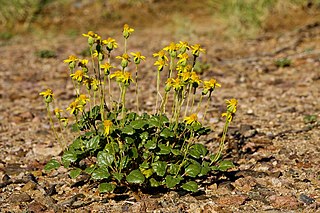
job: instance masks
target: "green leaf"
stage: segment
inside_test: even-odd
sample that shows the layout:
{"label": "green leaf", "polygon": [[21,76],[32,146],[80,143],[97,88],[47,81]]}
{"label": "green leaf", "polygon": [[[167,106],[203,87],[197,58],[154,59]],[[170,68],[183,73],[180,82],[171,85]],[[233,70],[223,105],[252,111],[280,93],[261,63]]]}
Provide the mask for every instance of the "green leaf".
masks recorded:
{"label": "green leaf", "polygon": [[185,170],[185,172],[188,176],[192,177],[195,177],[199,174],[201,170],[201,166],[198,164],[193,164],[189,165]]}
{"label": "green leaf", "polygon": [[158,147],[160,148],[160,152],[159,150],[158,154],[163,155],[169,154],[171,152],[171,148],[170,147],[163,144],[159,144]]}
{"label": "green leaf", "polygon": [[44,169],[46,172],[50,172],[52,170],[56,169],[60,167],[60,163],[56,160],[52,159],[45,165]]}
{"label": "green leaf", "polygon": [[97,168],[95,167],[97,166],[93,165],[88,167],[84,170],[87,174],[92,174],[92,172]]}
{"label": "green leaf", "polygon": [[187,191],[196,192],[198,191],[198,186],[196,182],[194,181],[190,181],[186,182],[186,183],[182,185],[182,188]]}
{"label": "green leaf", "polygon": [[132,135],[136,132],[135,131],[130,125],[128,125],[123,128],[122,129],[122,133],[130,135]]}
{"label": "green leaf", "polygon": [[218,170],[221,171],[226,171],[228,169],[235,167],[235,164],[234,166],[233,162],[227,160],[219,162]]}
{"label": "green leaf", "polygon": [[165,179],[166,186],[169,188],[173,188],[174,187],[178,184],[180,183],[180,179],[178,178],[176,178],[170,175],[167,175]]}
{"label": "green leaf", "polygon": [[146,161],[144,161],[144,162],[140,164],[139,168],[148,169],[149,167],[149,163]]}
{"label": "green leaf", "polygon": [[75,152],[72,150],[68,150],[70,151],[65,151],[61,159],[62,162],[65,167],[69,167],[70,163],[75,162],[77,160],[77,156]]}
{"label": "green leaf", "polygon": [[207,173],[211,171],[210,165],[209,167],[209,162],[203,161],[201,168],[201,171],[199,176],[203,176],[209,174]]}
{"label": "green leaf", "polygon": [[107,179],[110,175],[110,174],[107,168],[105,167],[99,167],[101,168],[97,168],[96,171],[95,169],[91,176],[92,179],[96,180]]}
{"label": "green leaf", "polygon": [[135,120],[131,122],[130,125],[133,129],[141,129],[146,125],[146,121],[144,120]]}
{"label": "green leaf", "polygon": [[142,184],[145,180],[145,176],[140,172],[141,171],[137,169],[132,171],[128,174],[130,175],[127,175],[126,179],[129,183],[138,184]]}
{"label": "green leaf", "polygon": [[179,169],[179,165],[173,164],[171,164],[169,168],[169,173],[174,175],[178,173]]}
{"label": "green leaf", "polygon": [[138,151],[136,147],[132,147],[130,151],[131,153],[132,158],[134,159],[138,158],[139,154],[138,156]]}
{"label": "green leaf", "polygon": [[134,143],[134,139],[130,137],[125,137],[125,140],[126,144],[133,144]]}
{"label": "green leaf", "polygon": [[116,187],[116,185],[109,183],[101,183],[98,188],[100,193],[108,193],[113,192],[113,191]]}
{"label": "green leaf", "polygon": [[149,133],[147,132],[142,132],[140,135],[140,137],[143,142],[147,140],[149,137]]}
{"label": "green leaf", "polygon": [[143,175],[147,178],[149,178],[154,172],[152,168],[148,169],[140,169]]}
{"label": "green leaf", "polygon": [[121,170],[127,167],[127,165],[130,159],[128,156],[126,156],[122,158],[120,162],[119,169]]}
{"label": "green leaf", "polygon": [[160,186],[160,183],[158,181],[153,178],[152,178],[149,180],[151,187],[156,187]]}
{"label": "green leaf", "polygon": [[71,170],[69,174],[72,179],[74,179],[78,177],[81,173],[82,170],[80,168],[76,168],[76,169]]}
{"label": "green leaf", "polygon": [[99,148],[100,137],[101,136],[97,135],[96,136],[92,138],[86,142],[86,148],[90,150],[95,150]]}
{"label": "green leaf", "polygon": [[173,154],[177,156],[177,155],[181,155],[181,151],[178,149],[171,149],[171,151]]}
{"label": "green leaf", "polygon": [[110,143],[106,145],[104,149],[105,149],[105,151],[111,154],[115,154],[115,153],[119,152],[119,147],[118,143],[114,142],[110,142]]}
{"label": "green leaf", "polygon": [[97,155],[97,162],[100,168],[101,167],[106,167],[111,166],[111,165],[114,161],[114,155],[111,154],[104,151],[99,151]]}
{"label": "green leaf", "polygon": [[165,138],[174,137],[174,132],[172,131],[168,128],[164,128],[160,134],[160,136]]}
{"label": "green leaf", "polygon": [[124,175],[123,173],[115,172],[111,174],[113,175],[113,177],[120,182],[122,179]]}
{"label": "green leaf", "polygon": [[137,114],[133,112],[129,113],[127,116],[127,120],[135,120],[137,116]]}
{"label": "green leaf", "polygon": [[148,140],[146,144],[145,145],[144,144],[145,148],[150,149],[154,149],[158,146],[157,145],[156,141],[152,139],[153,140]]}
{"label": "green leaf", "polygon": [[158,161],[151,164],[151,165],[153,169],[157,174],[157,175],[161,176],[165,176],[164,175],[166,171],[167,163],[164,161]]}
{"label": "green leaf", "polygon": [[207,150],[204,145],[200,144],[196,144],[194,145],[190,148],[188,153],[193,157],[199,159],[201,157],[205,157],[207,153]]}

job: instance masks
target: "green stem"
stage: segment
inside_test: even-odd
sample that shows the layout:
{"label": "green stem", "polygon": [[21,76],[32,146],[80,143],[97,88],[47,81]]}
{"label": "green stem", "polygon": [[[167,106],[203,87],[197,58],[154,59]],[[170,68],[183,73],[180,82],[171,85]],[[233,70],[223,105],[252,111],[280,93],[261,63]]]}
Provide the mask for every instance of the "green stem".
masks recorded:
{"label": "green stem", "polygon": [[211,161],[210,166],[214,163],[217,162],[220,157],[224,147],[224,143],[225,141],[228,128],[228,127],[230,123],[228,119],[228,118],[227,116],[226,120],[223,130],[223,132],[221,140],[219,146],[218,152],[215,156],[213,160]]}
{"label": "green stem", "polygon": [[59,136],[58,135],[54,126],[53,120],[50,112],[50,108],[49,103],[46,103],[47,114],[49,118],[51,127],[53,131],[55,137],[59,144],[62,149],[64,149],[64,147],[61,141],[60,140]]}
{"label": "green stem", "polygon": [[155,114],[159,113],[158,112],[158,107],[159,97],[161,97],[160,88],[160,71],[158,71],[157,74],[157,95],[156,99]]}
{"label": "green stem", "polygon": [[136,103],[137,113],[139,113],[139,94],[138,79],[138,65],[136,65],[135,79],[136,83],[136,92],[135,90],[136,96]]}
{"label": "green stem", "polygon": [[188,84],[189,88],[187,100],[186,109],[185,110],[184,117],[186,117],[188,111],[190,99],[190,96],[192,91],[192,87],[193,86],[189,85]]}

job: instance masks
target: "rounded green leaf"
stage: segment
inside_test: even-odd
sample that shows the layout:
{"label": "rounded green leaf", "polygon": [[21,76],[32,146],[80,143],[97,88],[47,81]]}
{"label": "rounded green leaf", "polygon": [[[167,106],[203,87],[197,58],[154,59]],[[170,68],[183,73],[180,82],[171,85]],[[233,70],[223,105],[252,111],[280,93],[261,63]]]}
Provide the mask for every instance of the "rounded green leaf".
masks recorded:
{"label": "rounded green leaf", "polygon": [[110,173],[109,173],[107,168],[105,167],[99,167],[101,168],[97,168],[96,171],[95,169],[91,176],[92,179],[98,180],[103,179],[107,179],[110,175]]}
{"label": "rounded green leaf", "polygon": [[133,129],[134,128],[129,125],[125,126],[122,130],[122,133],[130,135],[133,135],[135,132],[135,130]]}
{"label": "rounded green leaf", "polygon": [[171,148],[170,147],[163,144],[159,144],[158,147],[160,148],[160,152],[159,150],[158,154],[163,155],[169,154],[171,152]]}
{"label": "rounded green leaf", "polygon": [[210,165],[209,162],[203,161],[201,168],[201,171],[199,176],[203,176],[209,174],[207,173],[211,171],[211,169],[209,165]]}
{"label": "rounded green leaf", "polygon": [[219,162],[218,170],[222,171],[226,171],[226,170],[234,167],[234,166],[233,162],[225,160],[226,161],[223,161]]}
{"label": "rounded green leaf", "polygon": [[111,154],[104,151],[100,151],[99,153],[98,151],[97,158],[97,162],[100,168],[101,167],[106,167],[111,166],[112,162],[113,164],[114,159],[114,155]]}
{"label": "rounded green leaf", "polygon": [[101,183],[98,188],[100,193],[106,193],[113,192],[113,191],[116,187],[116,185],[109,183]]}
{"label": "rounded green leaf", "polygon": [[174,175],[178,173],[179,169],[180,166],[175,164],[171,164],[169,168],[169,173]]}
{"label": "rounded green leaf", "polygon": [[166,138],[170,137],[174,137],[174,132],[172,131],[168,128],[164,128],[160,134],[160,136]]}
{"label": "rounded green leaf", "polygon": [[174,187],[178,184],[180,183],[180,179],[178,178],[176,178],[170,175],[167,175],[165,179],[166,186],[169,188],[173,188]]}
{"label": "rounded green leaf", "polygon": [[113,177],[120,182],[122,179],[124,175],[123,173],[114,172],[113,174],[112,172]]}
{"label": "rounded green leaf", "polygon": [[144,146],[148,149],[155,149],[157,146],[157,144],[155,140],[148,140],[148,141]]}
{"label": "rounded green leaf", "polygon": [[99,135],[96,135],[96,136],[87,141],[86,142],[85,144],[87,149],[91,150],[95,150],[99,148],[99,145],[100,139]]}
{"label": "rounded green leaf", "polygon": [[151,164],[151,165],[153,169],[157,174],[157,175],[162,176],[164,176],[166,172],[167,163],[163,161],[158,161]]}
{"label": "rounded green leaf", "polygon": [[135,120],[131,122],[130,125],[133,129],[141,129],[146,125],[146,121],[144,120]]}
{"label": "rounded green leaf", "polygon": [[195,177],[199,174],[201,170],[201,166],[198,164],[192,164],[188,166],[185,170],[186,175],[187,175],[191,177]]}
{"label": "rounded green leaf", "polygon": [[196,182],[194,181],[190,181],[186,182],[186,183],[182,185],[182,188],[187,191],[196,192],[198,191],[198,186]]}
{"label": "rounded green leaf", "polygon": [[153,178],[152,178],[149,180],[151,187],[156,187],[160,186],[160,183],[158,181]]}
{"label": "rounded green leaf", "polygon": [[62,162],[65,167],[69,167],[70,163],[75,162],[77,159],[77,154],[74,152],[76,151],[70,150],[69,151],[65,151],[61,159]]}
{"label": "rounded green leaf", "polygon": [[69,174],[72,179],[74,179],[78,177],[81,173],[82,170],[80,168],[76,168],[76,169],[71,170]]}
{"label": "rounded green leaf", "polygon": [[190,148],[190,149],[188,153],[193,157],[198,159],[199,158],[201,157],[205,157],[207,153],[207,150],[204,145],[200,144],[196,144],[194,145]]}
{"label": "rounded green leaf", "polygon": [[134,170],[129,173],[129,175],[127,175],[126,179],[129,183],[138,184],[142,184],[145,180],[145,176],[139,171],[141,170],[136,169],[138,170]]}
{"label": "rounded green leaf", "polygon": [[60,167],[60,163],[56,160],[52,159],[45,165],[44,169],[46,172],[50,172],[52,170],[56,169]]}

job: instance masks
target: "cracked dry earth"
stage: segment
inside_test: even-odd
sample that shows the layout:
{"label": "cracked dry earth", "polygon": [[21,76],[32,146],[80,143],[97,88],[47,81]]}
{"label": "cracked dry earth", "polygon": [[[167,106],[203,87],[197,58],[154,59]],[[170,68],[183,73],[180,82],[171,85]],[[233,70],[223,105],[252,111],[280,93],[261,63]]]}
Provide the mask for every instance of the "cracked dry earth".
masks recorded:
{"label": "cracked dry earth", "polygon": [[[236,168],[223,173],[214,175],[201,185],[201,193],[192,194],[176,191],[165,191],[132,193],[124,191],[113,194],[99,194],[95,183],[82,176],[75,180],[69,179],[66,168],[45,174],[43,167],[52,156],[58,156],[61,152],[50,130],[44,104],[38,94],[43,89],[49,87],[53,89],[61,106],[66,106],[72,98],[72,85],[68,78],[67,67],[61,62],[71,54],[77,54],[85,48],[85,40],[80,36],[76,39],[64,36],[59,36],[49,39],[31,37],[15,38],[7,43],[3,42],[0,48],[0,146],[1,150],[0,167],[0,206],[1,212],[170,212],[320,212],[320,106],[319,102],[320,86],[320,22],[315,22],[297,29],[280,34],[272,33],[255,39],[236,42],[217,42],[205,36],[198,36],[195,42],[200,43],[207,49],[207,56],[201,60],[211,66],[202,73],[203,78],[215,77],[222,85],[221,89],[217,90],[210,106],[207,122],[216,131],[204,142],[213,152],[217,147],[218,139],[222,129],[223,122],[218,118],[224,107],[224,99],[234,97],[239,100],[239,107],[236,118],[229,130],[225,157],[234,161]],[[129,44],[129,48],[134,51],[139,50],[151,60],[142,69],[145,82],[141,87],[143,94],[141,98],[145,110],[151,110],[154,99],[155,86],[149,82],[155,82],[152,61],[152,53],[158,50],[157,44],[167,45],[171,38],[169,34],[151,34],[153,29],[137,29]],[[44,48],[54,50],[57,54],[56,58],[43,59],[36,56],[35,52]],[[289,67],[277,67],[274,61],[286,57],[293,61]],[[317,119],[307,119],[306,115],[315,115]],[[115,35],[121,35],[115,30]]]}

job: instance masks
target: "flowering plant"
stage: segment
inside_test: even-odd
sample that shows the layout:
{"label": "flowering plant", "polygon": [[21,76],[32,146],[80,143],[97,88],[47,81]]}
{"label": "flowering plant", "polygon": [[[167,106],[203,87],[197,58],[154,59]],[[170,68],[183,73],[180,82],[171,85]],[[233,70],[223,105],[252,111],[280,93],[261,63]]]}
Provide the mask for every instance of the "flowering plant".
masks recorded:
{"label": "flowering plant", "polygon": [[[80,59],[72,55],[64,61],[69,68],[76,96],[66,109],[74,119],[74,123],[70,125],[81,134],[68,146],[62,137],[58,135],[53,123],[50,107],[55,98],[51,88],[39,94],[44,98],[54,133],[64,150],[61,160],[50,160],[44,168],[48,171],[58,168],[61,164],[65,167],[70,169],[70,177],[75,178],[84,173],[89,174],[92,179],[100,182],[99,188],[100,192],[111,192],[118,186],[129,186],[137,184],[143,187],[156,187],[163,186],[171,189],[178,187],[194,192],[198,190],[197,178],[208,176],[210,172],[218,170],[223,171],[234,166],[231,162],[222,160],[221,156],[228,127],[237,110],[237,99],[227,100],[227,111],[222,114],[226,119],[218,152],[212,155],[203,144],[199,143],[200,137],[208,134],[210,129],[202,125],[198,117],[201,111],[201,106],[205,105],[203,116],[205,118],[207,109],[214,91],[221,86],[215,79],[201,80],[199,75],[194,71],[196,60],[206,51],[198,44],[190,45],[186,42],[173,43],[154,54],[157,80],[157,93],[154,113],[140,113],[138,77],[140,66],[147,58],[139,52],[127,53],[127,42],[134,30],[126,24],[123,29],[123,35],[125,42],[123,54],[115,57],[120,66],[119,71],[111,61],[114,50],[119,47],[115,39],[109,38],[105,40],[99,35],[91,31],[85,34],[90,50],[91,59]],[[127,91],[131,84],[135,85],[136,111],[129,111],[126,106]],[[64,110],[54,109],[54,115],[60,124],[60,128],[69,127],[70,118],[62,115]],[[120,91],[118,99],[111,88],[112,81],[118,86]],[[133,66],[134,74],[130,71]]]}

